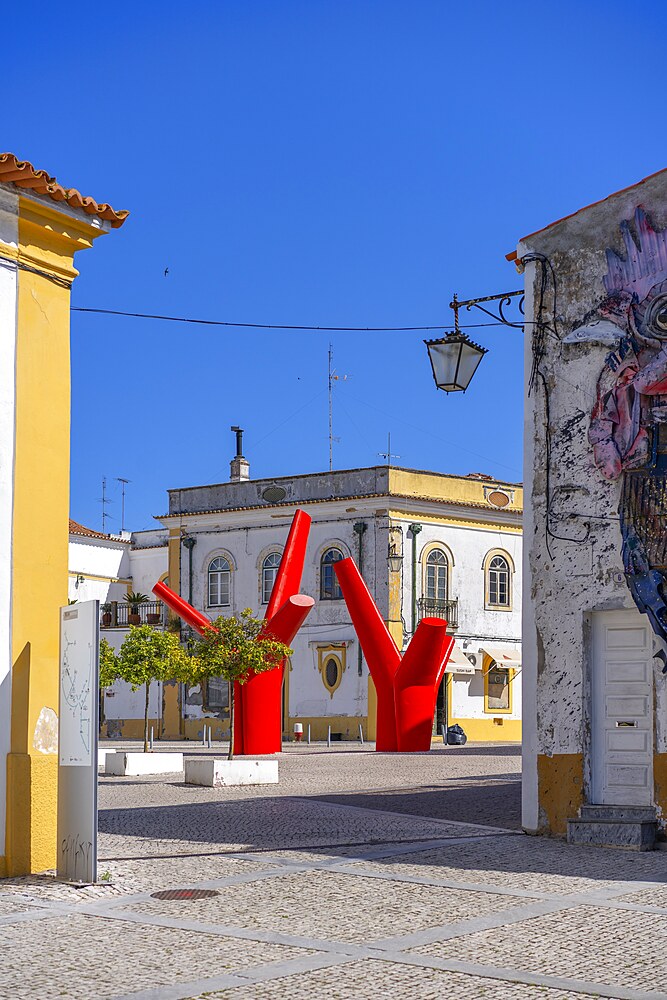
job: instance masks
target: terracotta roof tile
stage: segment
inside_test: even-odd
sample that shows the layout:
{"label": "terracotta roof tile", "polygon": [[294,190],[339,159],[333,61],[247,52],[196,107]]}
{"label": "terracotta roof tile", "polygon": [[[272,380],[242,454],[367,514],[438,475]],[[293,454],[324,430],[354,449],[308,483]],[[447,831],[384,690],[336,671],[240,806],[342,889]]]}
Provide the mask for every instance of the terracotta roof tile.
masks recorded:
{"label": "terracotta roof tile", "polygon": [[129,541],[129,539],[125,540],[108,534],[105,534],[83,526],[70,518],[69,521],[69,533],[86,537],[103,539],[109,541],[121,542],[124,541]]}
{"label": "terracotta roof tile", "polygon": [[13,183],[19,188],[28,189],[49,197],[56,202],[66,202],[70,207],[83,210],[87,214],[96,216],[110,223],[112,228],[119,228],[130,213],[126,210],[117,211],[105,203],[99,203],[91,197],[81,195],[79,191],[73,188],[66,188],[43,170],[36,170],[29,161],[19,161],[13,153],[1,153],[0,158],[0,183]]}

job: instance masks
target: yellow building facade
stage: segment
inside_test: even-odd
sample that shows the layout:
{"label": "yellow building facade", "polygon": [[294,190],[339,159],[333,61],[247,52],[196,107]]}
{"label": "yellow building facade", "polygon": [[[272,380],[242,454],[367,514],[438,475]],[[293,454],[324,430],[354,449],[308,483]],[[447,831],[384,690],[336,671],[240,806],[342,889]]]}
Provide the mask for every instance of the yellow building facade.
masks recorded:
{"label": "yellow building facade", "polygon": [[[76,275],[74,254],[90,247],[98,236],[121,225],[127,215],[63,187],[52,177],[7,153],[0,155],[0,544],[0,620],[2,624],[0,656],[0,876],[37,872],[55,866],[58,768],[57,737],[59,659],[59,607],[67,603],[68,555],[70,400],[69,292]],[[39,600],[35,600],[35,577],[39,572]]]}

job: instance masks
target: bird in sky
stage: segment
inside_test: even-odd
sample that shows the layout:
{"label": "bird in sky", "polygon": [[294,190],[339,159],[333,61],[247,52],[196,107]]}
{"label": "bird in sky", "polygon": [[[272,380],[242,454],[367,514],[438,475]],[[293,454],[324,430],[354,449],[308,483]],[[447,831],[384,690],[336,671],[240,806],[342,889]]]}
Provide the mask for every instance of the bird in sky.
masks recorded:
{"label": "bird in sky", "polygon": [[166,267],[164,271],[164,276],[166,277],[169,273],[169,267]]}

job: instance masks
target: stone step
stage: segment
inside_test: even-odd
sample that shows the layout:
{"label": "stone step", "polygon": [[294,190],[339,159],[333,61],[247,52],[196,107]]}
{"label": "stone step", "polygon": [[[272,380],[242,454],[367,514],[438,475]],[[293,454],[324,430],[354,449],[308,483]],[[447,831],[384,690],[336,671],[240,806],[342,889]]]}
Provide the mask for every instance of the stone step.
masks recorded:
{"label": "stone step", "polygon": [[657,830],[657,821],[625,821],[611,818],[601,819],[579,819],[567,820],[567,841],[571,844],[621,848],[638,851],[647,851],[655,849]]}
{"label": "stone step", "polygon": [[649,822],[656,822],[656,813],[654,807],[603,805],[590,804],[582,805],[579,811],[579,818],[583,820],[594,820],[618,822],[632,822],[636,823]]}

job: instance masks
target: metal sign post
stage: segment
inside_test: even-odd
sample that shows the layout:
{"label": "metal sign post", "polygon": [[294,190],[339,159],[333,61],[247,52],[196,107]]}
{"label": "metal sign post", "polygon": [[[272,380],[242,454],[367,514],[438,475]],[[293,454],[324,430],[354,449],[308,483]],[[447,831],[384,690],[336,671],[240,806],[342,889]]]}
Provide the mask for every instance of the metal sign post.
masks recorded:
{"label": "metal sign post", "polygon": [[95,600],[60,608],[60,676],[59,723],[58,831],[57,874],[59,878],[82,883],[95,883],[97,876],[97,794],[99,682],[99,601]]}

